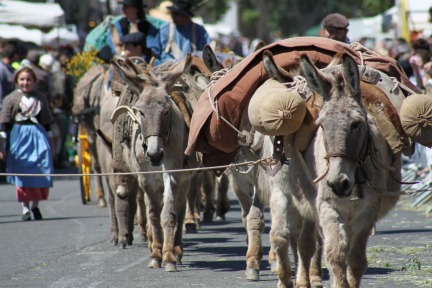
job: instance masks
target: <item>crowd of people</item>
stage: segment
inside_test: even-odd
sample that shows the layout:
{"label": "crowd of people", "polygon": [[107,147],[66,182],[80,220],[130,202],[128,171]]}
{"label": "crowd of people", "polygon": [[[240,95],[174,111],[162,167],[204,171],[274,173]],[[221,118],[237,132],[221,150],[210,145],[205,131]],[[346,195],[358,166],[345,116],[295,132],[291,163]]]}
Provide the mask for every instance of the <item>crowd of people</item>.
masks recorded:
{"label": "crowd of people", "polygon": [[[62,167],[70,165],[67,140],[71,137],[71,109],[75,79],[66,73],[66,62],[77,52],[71,47],[63,47],[49,50],[29,49],[16,40],[0,42],[0,160],[2,172],[48,174],[56,167]],[[142,57],[147,62],[154,58],[154,65],[159,65],[170,60],[180,59],[188,53],[202,51],[205,45],[212,44],[216,51],[224,52],[228,49],[240,56],[247,56],[254,42],[238,35],[225,36],[218,39],[211,39],[204,26],[192,21],[194,14],[191,2],[187,0],[165,1],[161,4],[168,13],[163,21],[153,21],[147,17],[147,6],[140,0],[125,0],[118,3],[122,5],[122,17],[111,25],[107,42],[98,55],[107,62],[115,55]],[[410,45],[401,38],[390,44],[377,46],[376,51],[399,61],[400,65],[413,82],[426,93],[432,96],[432,84],[431,39],[417,38]],[[17,177],[7,177],[7,182],[15,184],[17,199],[23,206],[22,221],[31,220],[31,211],[35,220],[43,219],[39,206],[39,201],[46,200],[53,183],[51,177]],[[322,22],[322,29],[319,36],[347,43],[351,42],[347,37],[350,21],[344,16],[336,12],[325,17]]]}

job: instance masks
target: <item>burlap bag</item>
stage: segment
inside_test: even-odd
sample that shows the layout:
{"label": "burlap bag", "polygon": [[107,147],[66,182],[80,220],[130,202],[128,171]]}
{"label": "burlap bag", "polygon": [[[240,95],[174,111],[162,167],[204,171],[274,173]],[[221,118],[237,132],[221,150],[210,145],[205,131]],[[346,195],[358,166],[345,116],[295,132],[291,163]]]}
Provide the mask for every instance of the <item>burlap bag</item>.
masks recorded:
{"label": "burlap bag", "polygon": [[312,94],[312,96],[307,100],[306,105],[306,114],[303,122],[298,130],[295,135],[294,142],[294,147],[301,152],[306,151],[308,147],[318,128],[318,125],[314,122],[318,117],[319,112],[320,112],[323,105],[323,99],[320,95]]}
{"label": "burlap bag", "polygon": [[400,118],[402,126],[406,134],[414,141],[420,144],[428,147],[432,147],[432,97],[422,94],[412,94],[405,99],[402,104],[400,112]]}
{"label": "burlap bag", "polygon": [[249,119],[253,127],[262,134],[274,136],[281,135],[288,135],[297,131],[300,127],[303,121],[306,111],[306,101],[294,90],[288,90],[286,86],[275,80],[268,78],[256,91],[251,98],[249,105],[248,112]]}

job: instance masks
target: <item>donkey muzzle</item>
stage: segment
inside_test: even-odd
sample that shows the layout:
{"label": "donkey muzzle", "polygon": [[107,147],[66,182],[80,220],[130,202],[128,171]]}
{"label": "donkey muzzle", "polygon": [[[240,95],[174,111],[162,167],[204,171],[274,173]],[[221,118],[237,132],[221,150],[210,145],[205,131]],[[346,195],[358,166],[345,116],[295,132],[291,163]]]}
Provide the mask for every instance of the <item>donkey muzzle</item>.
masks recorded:
{"label": "donkey muzzle", "polygon": [[336,195],[340,198],[345,198],[350,196],[352,192],[353,184],[353,183],[346,174],[339,174],[337,178],[331,179],[327,179],[327,184]]}

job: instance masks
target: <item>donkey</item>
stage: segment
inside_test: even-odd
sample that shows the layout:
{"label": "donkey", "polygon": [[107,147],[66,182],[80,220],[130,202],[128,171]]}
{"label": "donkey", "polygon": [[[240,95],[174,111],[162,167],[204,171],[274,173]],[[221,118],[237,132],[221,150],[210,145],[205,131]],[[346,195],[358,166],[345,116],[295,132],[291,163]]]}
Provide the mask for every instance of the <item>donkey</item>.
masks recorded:
{"label": "donkey", "polygon": [[[399,198],[401,157],[393,155],[385,139],[378,129],[375,119],[365,109],[362,103],[362,97],[366,91],[360,89],[361,80],[358,66],[354,59],[347,54],[341,54],[342,64],[335,70],[318,69],[306,55],[302,55],[299,60],[301,73],[305,79],[310,90],[318,97],[322,97],[324,103],[316,121],[319,127],[311,143],[303,155],[294,147],[292,137],[285,136],[284,149],[290,161],[286,191],[281,191],[279,201],[270,203],[272,222],[270,241],[278,260],[278,287],[293,287],[292,281],[286,277],[283,267],[286,267],[285,249],[280,249],[280,241],[288,242],[287,226],[284,222],[286,210],[285,205],[291,201],[302,215],[303,219],[298,249],[299,261],[296,279],[296,287],[310,287],[311,279],[309,270],[316,239],[316,234],[308,229],[315,223],[323,240],[324,254],[330,274],[331,287],[360,287],[360,281],[367,267],[366,248],[368,238],[375,223],[395,206]],[[288,72],[275,64],[270,53],[264,53],[264,65],[271,78],[280,79]]]}
{"label": "donkey", "polygon": [[[232,188],[240,204],[242,213],[242,221],[246,229],[247,235],[246,273],[245,273],[247,280],[256,281],[260,280],[259,274],[260,270],[260,266],[263,256],[263,249],[261,239],[261,235],[264,231],[265,226],[264,213],[264,209],[268,204],[269,197],[266,196],[270,190],[275,189],[280,184],[279,189],[285,185],[282,181],[273,181],[264,168],[256,167],[246,168],[229,169],[222,175],[227,175]],[[264,138],[270,138],[257,132],[250,133],[253,130],[247,114],[248,109],[246,105],[239,124],[242,135],[250,135],[251,143],[242,143],[235,159],[239,162],[255,161],[262,156],[263,147],[265,143]],[[224,69],[229,69],[236,65],[238,60],[228,57],[221,63],[219,59],[210,47],[206,46],[203,52],[203,58],[206,65],[210,71],[215,72]],[[274,270],[276,266],[276,260],[272,249],[269,254],[269,262]],[[269,147],[270,151],[273,146],[270,140]],[[292,245],[295,247],[295,240]],[[282,170],[287,169],[285,166]]]}
{"label": "donkey", "polygon": [[[186,198],[190,185],[191,176],[195,173],[170,171],[183,169],[185,157],[183,152],[187,143],[188,130],[183,115],[175,101],[183,101],[179,99],[173,99],[174,95],[169,93],[175,82],[181,77],[187,77],[187,72],[191,63],[191,58],[189,54],[185,59],[171,66],[169,70],[160,70],[149,65],[144,69],[140,69],[128,59],[116,58],[111,62],[118,73],[135,95],[139,95],[135,103],[128,105],[118,106],[113,114],[113,120],[124,112],[134,121],[129,132],[131,137],[130,142],[124,144],[130,156],[130,160],[134,171],[146,172],[167,171],[163,173],[138,174],[138,184],[144,191],[148,220],[148,242],[151,253],[148,268],[160,268],[162,263],[166,272],[177,271],[177,263],[181,263],[183,253],[182,240],[182,228],[185,214]],[[189,163],[189,167],[194,167],[199,163]],[[190,87],[192,91],[198,88]]]}
{"label": "donkey", "polygon": [[[108,189],[108,202],[110,210],[110,240],[112,244],[116,245],[120,244],[124,248],[128,245],[132,245],[133,241],[134,219],[136,213],[139,231],[143,241],[147,240],[146,229],[146,220],[145,205],[143,197],[144,192],[138,185],[136,175],[120,175],[113,175],[105,176],[107,191]],[[114,128],[110,118],[118,103],[119,97],[115,96],[112,89],[108,89],[101,99],[99,118],[99,124],[96,131],[97,135],[96,143],[98,162],[103,173],[131,172],[130,156],[125,149],[121,162],[113,160],[113,148]],[[108,70],[112,76],[114,72],[112,67]],[[110,88],[114,87],[115,76]],[[122,88],[126,90],[127,86]]]}
{"label": "donkey", "polygon": [[[78,119],[78,123],[83,127],[86,132],[88,137],[89,147],[92,159],[92,166],[96,173],[101,173],[101,169],[98,160],[98,155],[96,147],[96,131],[99,125],[99,111],[101,99],[105,93],[104,84],[108,67],[107,65],[97,65],[87,71],[79,81],[74,91],[72,114]],[[95,193],[99,207],[106,207],[106,203],[104,189],[101,176],[95,176]]]}

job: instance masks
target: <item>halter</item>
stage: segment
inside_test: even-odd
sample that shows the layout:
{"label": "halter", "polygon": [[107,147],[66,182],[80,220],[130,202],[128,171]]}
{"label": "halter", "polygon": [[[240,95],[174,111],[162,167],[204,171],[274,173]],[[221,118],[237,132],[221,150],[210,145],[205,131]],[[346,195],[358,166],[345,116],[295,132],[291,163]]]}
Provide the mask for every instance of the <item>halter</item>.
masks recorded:
{"label": "halter", "polygon": [[143,146],[147,147],[146,141],[148,137],[153,136],[157,136],[161,137],[165,145],[166,145],[171,134],[171,125],[168,125],[167,131],[163,131],[157,130],[149,132],[143,122],[143,116],[139,113],[135,113],[140,110],[135,106],[131,108],[125,105],[122,105],[115,108],[110,118],[113,125],[117,119],[121,114],[126,113],[135,123],[139,125],[141,132],[140,133],[144,140]]}
{"label": "halter", "polygon": [[[163,141],[164,145],[168,145],[168,140],[171,134],[171,126],[169,122],[168,124],[167,131],[161,131],[160,127],[156,129],[155,128],[157,127],[148,127],[148,125],[144,125],[144,121],[141,113],[133,113],[136,115],[138,114],[138,118],[137,120],[140,127],[141,133],[140,133],[144,140],[143,145],[143,146],[146,151],[147,147],[147,139],[152,136],[156,136],[160,137]],[[135,112],[140,110],[135,106],[131,109]]]}
{"label": "halter", "polygon": [[[369,128],[367,128],[366,134],[363,140],[363,143],[360,152],[358,156],[354,156],[343,152],[336,152],[328,153],[324,158],[326,161],[326,169],[324,173],[320,176],[313,180],[313,183],[316,183],[320,181],[328,174],[329,170],[329,163],[331,158],[340,158],[348,160],[353,162],[357,164],[357,167],[355,175],[356,184],[361,184],[358,179],[358,170],[363,175],[367,182],[370,180],[363,168],[363,164],[365,160],[371,153],[371,148],[373,145],[370,133]],[[321,128],[325,134],[324,128],[320,125]],[[325,140],[325,145],[327,149],[327,143]]]}

